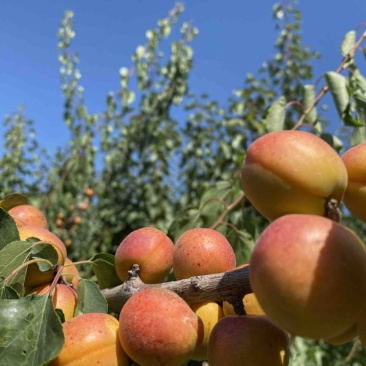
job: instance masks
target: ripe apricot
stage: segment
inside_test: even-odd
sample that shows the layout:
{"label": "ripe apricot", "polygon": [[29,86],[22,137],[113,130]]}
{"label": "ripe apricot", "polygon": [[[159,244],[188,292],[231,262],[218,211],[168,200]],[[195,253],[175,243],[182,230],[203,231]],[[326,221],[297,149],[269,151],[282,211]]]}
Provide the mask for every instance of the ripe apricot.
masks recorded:
{"label": "ripe apricot", "polygon": [[202,343],[195,349],[194,353],[191,357],[191,359],[196,360],[207,360],[208,355],[207,354],[209,338],[213,328],[216,324],[224,315],[223,310],[221,306],[215,302],[209,301],[204,302],[194,303],[190,305],[191,308],[195,313],[203,322],[204,334]]}
{"label": "ripe apricot", "polygon": [[245,160],[242,167],[241,176],[242,187],[248,199],[258,212],[268,219],[273,220],[286,214],[297,213],[320,215],[324,215],[326,204],[331,199],[336,199],[339,203],[343,196],[347,183],[347,171],[341,159],[334,149],[319,137],[307,132],[294,130],[295,131],[279,131],[269,133],[257,139],[249,146]]}
{"label": "ripe apricot", "polygon": [[177,241],[174,249],[173,264],[173,269],[176,279],[182,279],[202,275],[218,273],[224,272],[232,270],[236,267],[236,261],[235,254],[231,245],[224,235],[214,229],[206,228],[194,228],[184,232]]}
{"label": "ripe apricot", "polygon": [[289,362],[289,350],[288,339],[286,333],[275,325],[265,316],[228,316],[219,320],[213,329],[209,340],[208,351],[208,362],[210,366],[221,366],[225,365],[236,366],[246,365],[247,366],[286,366]]}
{"label": "ripe apricot", "polygon": [[44,213],[40,210],[34,206],[27,204],[22,204],[24,205],[19,205],[12,208],[7,212],[13,217],[16,222],[18,227],[21,226],[38,226],[42,227],[46,229],[48,228],[48,224],[47,219]]}
{"label": "ripe apricot", "polygon": [[65,343],[60,353],[54,360],[49,363],[50,366],[89,366],[93,365],[104,366],[129,366],[129,359],[122,348],[118,336],[118,330],[119,324],[118,320],[109,314],[99,313],[88,313],[73,318],[63,323],[63,330],[65,338]]}
{"label": "ripe apricot", "polygon": [[[74,315],[77,304],[77,296],[75,292],[67,285],[63,284],[57,284],[54,289],[52,294],[52,300],[54,307],[63,311],[64,315],[66,321],[72,318]],[[44,284],[32,290],[32,293],[35,293],[41,295],[47,294],[50,290],[51,284]]]}
{"label": "ripe apricot", "polygon": [[203,325],[201,320],[192,310],[185,301],[172,291],[161,288],[151,288],[141,290],[130,297],[120,312],[119,321],[120,322],[119,331],[120,340],[123,348],[130,358],[139,365],[160,366],[179,366],[193,355],[195,349],[202,342],[203,332]]}
{"label": "ripe apricot", "polygon": [[262,233],[254,247],[250,261],[250,280],[252,288],[265,312],[276,325],[295,335],[313,338],[333,338],[345,332],[355,324],[366,304],[366,252],[363,244],[356,234],[344,226],[321,216],[294,214],[281,217],[272,222]]}
{"label": "ripe apricot", "polygon": [[343,154],[342,159],[346,167],[348,174],[348,184],[343,199],[344,203],[349,211],[364,222],[366,222],[366,143],[362,143],[349,149]]}
{"label": "ripe apricot", "polygon": [[138,264],[140,267],[139,275],[142,281],[146,283],[158,283],[163,281],[170,271],[172,266],[174,246],[172,241],[165,233],[158,229],[151,227],[143,227],[132,232],[124,238],[118,247],[115,254],[115,265],[116,271],[121,280],[124,281],[128,278],[128,272],[131,268],[133,264]]}

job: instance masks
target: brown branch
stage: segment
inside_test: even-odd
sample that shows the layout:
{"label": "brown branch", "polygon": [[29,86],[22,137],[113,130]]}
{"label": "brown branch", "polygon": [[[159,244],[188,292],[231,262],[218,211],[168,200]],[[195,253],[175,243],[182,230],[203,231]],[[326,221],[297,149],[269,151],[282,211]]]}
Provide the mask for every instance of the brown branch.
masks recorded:
{"label": "brown branch", "polygon": [[166,282],[158,284],[146,284],[142,282],[138,275],[139,267],[136,263],[129,272],[129,277],[123,284],[113,288],[101,290],[108,303],[109,310],[118,314],[128,299],[137,292],[143,289],[157,287],[168,289],[176,293],[188,303],[208,301],[219,301],[217,302],[227,301],[233,305],[237,313],[244,313],[242,300],[245,295],[252,292],[249,279],[249,266],[244,267],[228,272],[193,277],[177,281]]}
{"label": "brown branch", "polygon": [[224,219],[232,209],[233,209],[244,199],[245,195],[245,194],[243,191],[234,202],[227,206],[225,210],[215,222],[211,227],[211,229],[214,229],[222,223]]}
{"label": "brown branch", "polygon": [[[322,98],[328,91],[329,89],[327,85],[324,85],[313,102],[304,112],[301,116],[298,121],[292,129],[294,130],[299,128],[303,123],[305,118],[311,111],[319,102]],[[366,37],[366,30],[348,53],[349,54],[345,55],[341,63],[335,72],[339,73],[343,70],[345,65],[352,59],[355,53],[359,48],[362,43]]]}

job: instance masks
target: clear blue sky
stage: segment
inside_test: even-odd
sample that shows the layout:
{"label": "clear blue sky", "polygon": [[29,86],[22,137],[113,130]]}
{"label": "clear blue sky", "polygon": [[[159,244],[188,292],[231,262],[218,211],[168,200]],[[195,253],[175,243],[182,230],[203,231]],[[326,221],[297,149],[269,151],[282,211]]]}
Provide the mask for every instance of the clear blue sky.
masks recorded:
{"label": "clear blue sky", "polygon": [[[137,46],[145,43],[145,30],[155,27],[157,20],[165,16],[168,10],[173,7],[176,1],[168,0],[155,1],[149,0],[124,1],[120,0],[79,1],[63,0],[52,1],[40,0],[35,1],[21,0],[17,1],[3,0],[0,5],[0,118],[16,110],[19,104],[25,105],[27,117],[35,120],[38,137],[42,145],[52,151],[55,146],[64,144],[68,137],[67,130],[62,121],[62,109],[63,99],[60,88],[58,69],[57,30],[65,10],[74,10],[76,38],[72,47],[80,54],[81,83],[85,88],[86,102],[90,112],[102,112],[105,106],[105,98],[108,92],[118,90],[119,70],[122,66],[131,67],[131,54]],[[275,1],[270,0],[254,1],[232,0],[228,1],[210,0],[192,0],[184,2],[186,9],[180,19],[191,21],[198,27],[200,32],[193,44],[195,53],[193,70],[191,76],[191,89],[196,93],[207,92],[215,99],[225,101],[234,89],[240,87],[247,73],[256,71],[271,54],[276,36],[272,19],[272,7]],[[305,43],[322,54],[321,60],[315,64],[315,79],[324,72],[336,69],[341,60],[339,47],[344,34],[366,20],[366,0],[350,0],[346,2],[307,0],[299,2],[303,17],[303,38]],[[334,113],[335,123],[340,123]]]}

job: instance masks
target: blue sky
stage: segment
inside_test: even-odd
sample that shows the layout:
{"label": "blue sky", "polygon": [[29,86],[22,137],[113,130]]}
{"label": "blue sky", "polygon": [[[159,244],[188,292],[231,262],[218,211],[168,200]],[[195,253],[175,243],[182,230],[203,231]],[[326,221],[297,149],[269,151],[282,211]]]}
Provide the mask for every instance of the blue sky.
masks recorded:
{"label": "blue sky", "polygon": [[[19,104],[24,105],[27,117],[34,120],[38,138],[42,145],[52,151],[55,147],[66,143],[68,135],[62,120],[62,109],[63,99],[60,88],[58,69],[57,30],[65,10],[75,11],[76,37],[72,47],[80,54],[81,83],[85,88],[86,102],[90,112],[102,112],[105,106],[105,98],[108,92],[118,90],[120,66],[131,67],[131,56],[137,46],[145,43],[145,31],[155,27],[157,20],[165,16],[168,10],[173,7],[176,1],[166,0],[156,1],[144,0],[125,1],[121,0],[77,1],[62,0],[12,1],[1,1],[0,10],[0,119],[16,110]],[[195,55],[190,87],[196,93],[207,92],[214,99],[225,101],[235,88],[240,87],[247,73],[256,71],[265,60],[271,56],[276,35],[272,18],[272,7],[275,1],[267,0],[247,2],[242,0],[218,1],[191,0],[185,2],[185,10],[180,19],[193,22],[199,29],[200,33],[193,43]],[[339,47],[345,33],[366,20],[366,0],[349,0],[345,3],[326,1],[305,0],[300,2],[303,19],[302,33],[305,44],[320,52],[323,58],[315,64],[315,80],[326,71],[335,70],[341,61]],[[336,114],[330,111],[330,116],[335,122],[334,127],[340,123]]]}

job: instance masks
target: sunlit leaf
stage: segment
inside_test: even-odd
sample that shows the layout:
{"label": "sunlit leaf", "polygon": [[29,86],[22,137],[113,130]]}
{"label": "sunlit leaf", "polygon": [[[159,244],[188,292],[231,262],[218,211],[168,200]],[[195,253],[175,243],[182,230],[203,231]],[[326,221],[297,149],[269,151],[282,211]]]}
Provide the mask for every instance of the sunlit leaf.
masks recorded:
{"label": "sunlit leaf", "polygon": [[99,288],[102,289],[116,286],[122,283],[116,272],[114,263],[115,259],[114,255],[107,253],[97,253],[91,260],[93,263],[93,269],[98,281]]}
{"label": "sunlit leaf", "polygon": [[64,339],[61,322],[55,312],[50,296],[31,295],[17,300],[0,299],[0,365],[34,366],[38,366],[46,364],[51,360],[56,357],[63,347]]}
{"label": "sunlit leaf", "polygon": [[272,103],[267,112],[264,122],[268,131],[268,132],[275,131],[283,130],[284,123],[285,119],[286,105],[286,97],[282,96]]}
{"label": "sunlit leaf", "polygon": [[24,195],[19,193],[13,193],[6,196],[5,197],[1,202],[0,200],[0,207],[7,211],[16,206],[24,204],[28,204],[29,202],[28,198]]}
{"label": "sunlit leaf", "polygon": [[20,240],[18,230],[14,220],[4,209],[0,207],[0,249],[4,248],[6,245],[14,241],[19,240]]}

